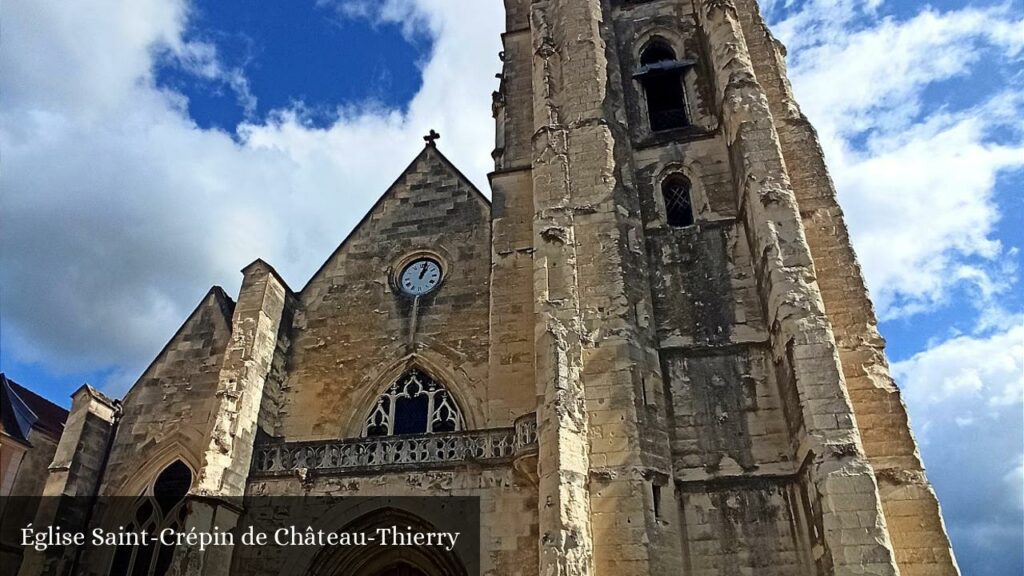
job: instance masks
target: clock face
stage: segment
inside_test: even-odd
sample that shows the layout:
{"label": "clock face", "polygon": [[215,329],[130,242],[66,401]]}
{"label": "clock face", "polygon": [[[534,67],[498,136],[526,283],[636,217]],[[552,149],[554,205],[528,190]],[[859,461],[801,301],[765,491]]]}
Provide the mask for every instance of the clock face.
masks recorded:
{"label": "clock face", "polygon": [[416,296],[428,293],[438,286],[442,278],[441,269],[437,262],[428,258],[420,258],[407,265],[402,272],[399,279],[401,289],[405,294]]}

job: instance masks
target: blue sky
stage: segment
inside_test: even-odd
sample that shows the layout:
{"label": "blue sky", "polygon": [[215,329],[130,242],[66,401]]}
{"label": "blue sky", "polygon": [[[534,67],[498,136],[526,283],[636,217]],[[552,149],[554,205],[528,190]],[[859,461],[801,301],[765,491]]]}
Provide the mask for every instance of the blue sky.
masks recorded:
{"label": "blue sky", "polygon": [[184,40],[215,45],[219,63],[237,73],[244,82],[214,78],[197,82],[196,72],[169,53],[160,60],[156,69],[156,85],[185,93],[188,98],[188,115],[202,128],[217,128],[231,132],[244,120],[261,121],[272,111],[301,105],[311,126],[327,127],[337,119],[336,106],[372,102],[403,112],[422,84],[419,65],[430,53],[432,44],[430,35],[422,33],[403,36],[401,23],[381,22],[371,25],[364,19],[345,18],[330,5],[286,0],[227,0],[195,4]]}
{"label": "blue sky", "polygon": [[[421,146],[420,135],[436,127],[445,153],[485,190],[493,137],[490,103],[503,23],[501,3],[476,0],[157,0],[9,1],[4,4],[4,48],[0,53],[0,143],[4,156],[0,213],[5,215],[0,272],[0,369],[61,403],[84,381],[119,395],[133,382],[212,283],[236,293],[240,268],[260,256],[275,266],[293,286],[301,286]],[[887,0],[774,0],[762,4],[777,36],[787,45],[790,75],[799,103],[817,127],[889,345],[889,352],[965,575],[995,576],[1024,573],[1024,358],[1020,270],[1024,215],[1024,23],[1022,2],[946,0],[929,4]]]}

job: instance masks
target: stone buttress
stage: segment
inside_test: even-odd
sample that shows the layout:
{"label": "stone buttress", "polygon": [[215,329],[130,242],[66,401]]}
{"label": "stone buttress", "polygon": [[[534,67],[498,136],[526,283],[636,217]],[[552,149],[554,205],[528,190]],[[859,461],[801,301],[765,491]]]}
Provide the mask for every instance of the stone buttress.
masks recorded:
{"label": "stone buttress", "polygon": [[[957,569],[896,390],[888,373],[875,319],[813,131],[791,99],[781,54],[752,1],[507,0],[501,85],[495,96],[494,248],[495,276],[525,282],[524,255],[533,254],[534,365],[519,356],[502,369],[534,372],[538,397],[540,574],[719,574],[957,574]],[[668,73],[682,84],[681,122],[666,129],[656,91]],[[668,182],[686,181],[689,222],[671,223]],[[525,297],[509,290],[518,307]]]}

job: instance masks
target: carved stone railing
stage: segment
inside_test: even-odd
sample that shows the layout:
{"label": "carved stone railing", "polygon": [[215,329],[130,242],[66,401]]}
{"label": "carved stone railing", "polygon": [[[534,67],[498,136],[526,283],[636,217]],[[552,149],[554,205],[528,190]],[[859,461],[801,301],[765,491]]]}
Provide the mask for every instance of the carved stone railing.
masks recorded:
{"label": "carved stone railing", "polygon": [[517,448],[516,455],[517,457],[527,453],[537,452],[537,421],[535,413],[529,413],[519,417],[514,421],[515,439]]}
{"label": "carved stone railing", "polygon": [[271,440],[257,444],[254,448],[253,474],[260,476],[287,475],[294,471],[349,472],[387,468],[438,468],[467,462],[498,463],[536,452],[536,419],[534,414],[527,414],[517,419],[513,427],[431,434],[357,438],[325,441],[283,442]]}

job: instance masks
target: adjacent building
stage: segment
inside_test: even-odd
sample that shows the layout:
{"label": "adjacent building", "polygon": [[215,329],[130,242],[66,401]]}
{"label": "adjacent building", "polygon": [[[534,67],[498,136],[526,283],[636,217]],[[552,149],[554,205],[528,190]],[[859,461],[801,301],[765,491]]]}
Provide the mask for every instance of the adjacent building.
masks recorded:
{"label": "adjacent building", "polygon": [[[69,412],[0,373],[0,565],[16,567],[20,564],[22,553],[17,532],[10,528],[31,523],[37,507],[35,498],[41,496],[50,465],[54,458]],[[7,506],[12,500],[20,500],[16,505]]]}

